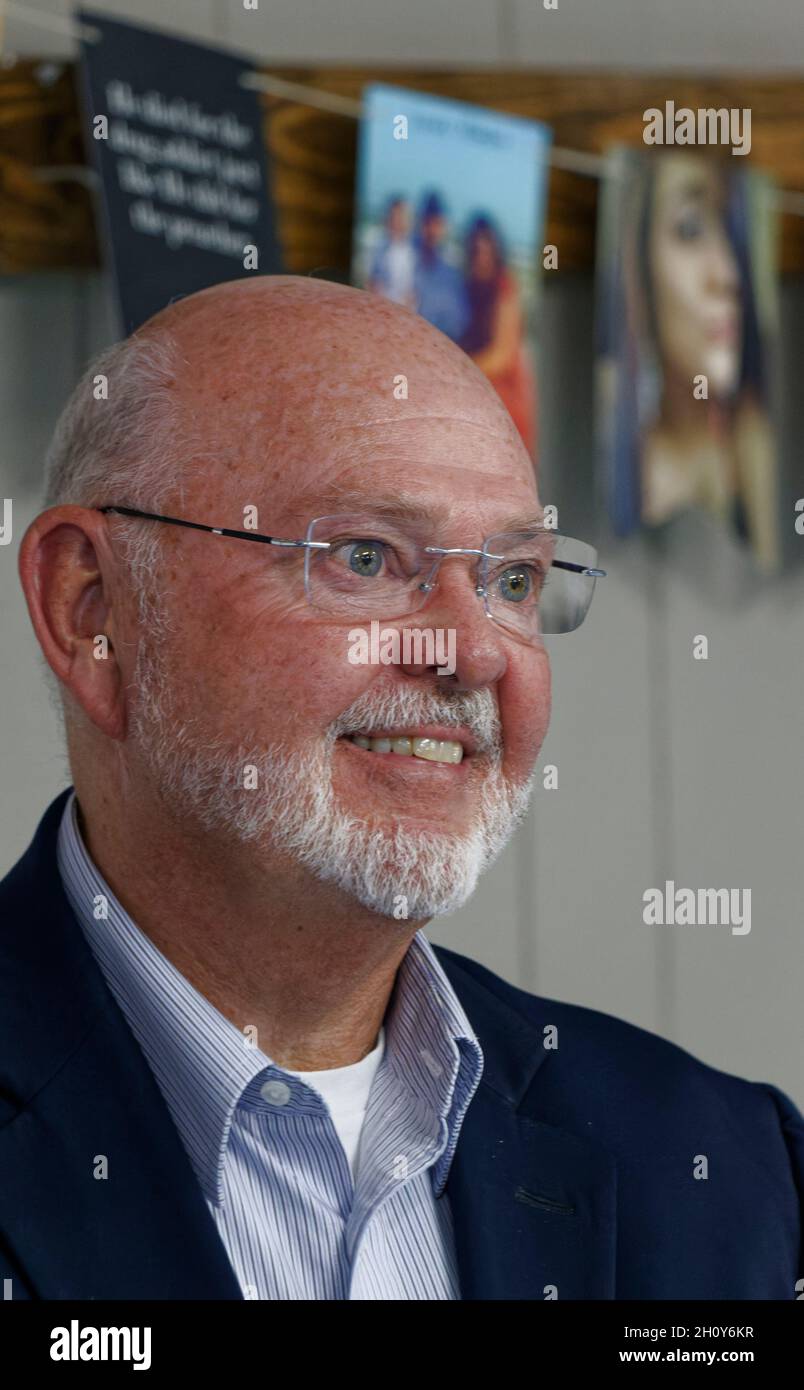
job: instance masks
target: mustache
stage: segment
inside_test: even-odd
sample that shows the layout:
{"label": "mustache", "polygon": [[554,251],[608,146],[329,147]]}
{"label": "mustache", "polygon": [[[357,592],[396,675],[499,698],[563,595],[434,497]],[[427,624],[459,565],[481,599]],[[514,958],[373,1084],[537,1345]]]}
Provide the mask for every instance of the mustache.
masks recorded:
{"label": "mustache", "polygon": [[496,699],[490,690],[444,692],[419,690],[400,686],[366,692],[350,705],[327,729],[327,738],[333,743],[339,737],[360,732],[368,734],[392,727],[437,724],[450,728],[468,727],[476,741],[479,753],[500,756],[503,748],[502,730]]}

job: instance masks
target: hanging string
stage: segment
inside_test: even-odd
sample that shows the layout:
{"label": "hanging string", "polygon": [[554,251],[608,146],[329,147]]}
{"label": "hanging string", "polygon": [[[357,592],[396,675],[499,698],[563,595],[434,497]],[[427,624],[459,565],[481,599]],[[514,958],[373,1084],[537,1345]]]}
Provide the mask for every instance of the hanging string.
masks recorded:
{"label": "hanging string", "polygon": [[[360,120],[363,114],[363,105],[359,100],[324,91],[257,71],[243,73],[239,84],[248,89],[261,91],[276,98],[291,101],[330,113]],[[598,177],[602,174],[604,161],[602,157],[589,153],[555,147],[549,151],[549,161],[554,167],[592,177]]]}
{"label": "hanging string", "polygon": [[[361,119],[363,108],[361,101],[293,82],[257,71],[242,74],[240,84],[249,89],[262,91],[268,95],[291,101],[330,113]],[[612,177],[606,156],[552,145],[549,150],[548,161],[553,167],[585,177],[595,178]],[[804,193],[775,190],[776,199],[782,210],[791,214],[804,216]]]}

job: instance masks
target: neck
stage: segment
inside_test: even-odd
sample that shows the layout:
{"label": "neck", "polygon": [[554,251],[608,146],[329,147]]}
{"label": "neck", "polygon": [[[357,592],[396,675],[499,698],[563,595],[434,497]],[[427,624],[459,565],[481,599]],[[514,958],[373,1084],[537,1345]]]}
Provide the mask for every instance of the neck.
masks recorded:
{"label": "neck", "polygon": [[165,815],[164,803],[123,796],[122,787],[108,788],[76,775],[74,781],[81,812],[82,835],[91,858],[130,917],[191,984],[240,1030],[257,1027],[256,1043],[278,1065],[297,1070],[322,1070],[356,1063],[374,1048],[390,999],[396,973],[419,923],[389,921],[369,911],[340,890],[316,881],[301,866],[282,858],[255,866],[255,847],[227,841]]}

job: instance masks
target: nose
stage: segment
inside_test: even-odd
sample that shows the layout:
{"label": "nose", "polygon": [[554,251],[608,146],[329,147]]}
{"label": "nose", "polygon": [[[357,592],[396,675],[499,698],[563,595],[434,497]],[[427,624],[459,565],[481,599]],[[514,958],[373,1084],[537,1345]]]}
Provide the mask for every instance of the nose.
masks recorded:
{"label": "nose", "polygon": [[455,670],[451,675],[438,676],[439,662],[402,664],[402,671],[411,676],[434,676],[456,688],[468,690],[489,686],[499,680],[507,669],[510,640],[500,628],[488,618],[482,598],[476,591],[474,556],[445,556],[432,580],[434,587],[425,604],[415,615],[415,627],[443,633],[438,650],[454,650]]}
{"label": "nose", "polygon": [[739,271],[732,247],[724,228],[719,227],[716,235],[711,238],[708,261],[708,276],[710,284],[721,294],[734,294],[739,284]]}

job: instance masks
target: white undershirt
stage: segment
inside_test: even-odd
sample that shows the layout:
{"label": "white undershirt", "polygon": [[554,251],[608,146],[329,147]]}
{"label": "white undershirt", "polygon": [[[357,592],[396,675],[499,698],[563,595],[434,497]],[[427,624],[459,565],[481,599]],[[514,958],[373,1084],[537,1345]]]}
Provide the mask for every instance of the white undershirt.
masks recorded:
{"label": "white undershirt", "polygon": [[380,1030],[375,1048],[357,1063],[337,1068],[307,1072],[286,1070],[315,1089],[325,1102],[347,1157],[354,1181],[356,1177],[359,1141],[371,1087],[385,1049],[385,1029],[383,1025]]}

